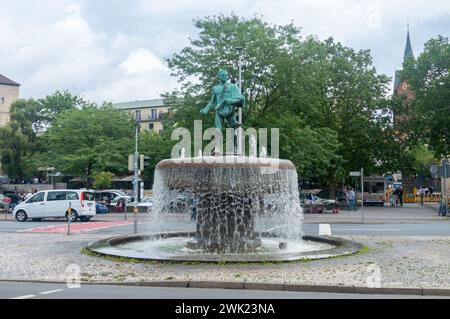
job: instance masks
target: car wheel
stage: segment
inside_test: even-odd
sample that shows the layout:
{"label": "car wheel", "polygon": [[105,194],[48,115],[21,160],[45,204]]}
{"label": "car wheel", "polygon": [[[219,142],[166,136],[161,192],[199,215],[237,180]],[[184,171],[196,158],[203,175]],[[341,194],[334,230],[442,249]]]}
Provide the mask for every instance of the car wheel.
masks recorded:
{"label": "car wheel", "polygon": [[[72,209],[71,215],[70,222],[76,222],[77,218],[78,220],[78,215],[76,211]],[[66,219],[68,219],[69,212],[66,212]]]}
{"label": "car wheel", "polygon": [[92,217],[80,217],[80,220],[83,222],[89,222],[91,218]]}
{"label": "car wheel", "polygon": [[17,221],[21,222],[25,222],[28,218],[28,217],[25,211],[21,210],[20,210],[16,213],[15,217]]}

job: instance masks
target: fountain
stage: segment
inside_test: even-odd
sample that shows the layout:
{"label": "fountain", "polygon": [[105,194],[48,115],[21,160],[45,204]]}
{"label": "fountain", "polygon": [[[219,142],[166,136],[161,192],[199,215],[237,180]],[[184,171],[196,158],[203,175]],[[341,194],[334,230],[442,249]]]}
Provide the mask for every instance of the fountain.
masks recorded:
{"label": "fountain", "polygon": [[[302,231],[303,216],[299,201],[298,180],[296,169],[291,161],[267,157],[267,149],[263,146],[258,158],[256,137],[251,135],[249,140],[250,156],[229,155],[223,156],[216,149],[215,156],[203,156],[201,149],[196,157],[185,157],[186,149],[182,149],[180,158],[163,160],[155,168],[153,207],[150,215],[152,219],[151,226],[162,228],[164,221],[176,215],[188,222],[193,209],[195,209],[194,220],[189,229],[181,231],[151,231],[146,235],[121,236],[102,240],[92,244],[87,248],[98,253],[108,255],[160,261],[248,262],[285,261],[322,258],[355,253],[362,248],[360,244],[338,238],[304,235]],[[223,121],[227,120],[234,129],[238,127],[233,107],[226,103],[243,104],[243,97],[233,84],[227,82],[227,74],[220,70],[219,75],[222,87],[214,87],[215,97],[201,113],[206,115],[212,108],[216,108],[216,129],[221,132]],[[235,92],[229,96],[224,96],[224,92]]]}

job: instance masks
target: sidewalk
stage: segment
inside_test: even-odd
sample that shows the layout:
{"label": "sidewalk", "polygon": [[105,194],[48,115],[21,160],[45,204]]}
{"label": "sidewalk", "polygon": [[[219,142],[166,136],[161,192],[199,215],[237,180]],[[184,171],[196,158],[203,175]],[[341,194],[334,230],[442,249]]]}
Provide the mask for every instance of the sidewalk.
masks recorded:
{"label": "sidewalk", "polygon": [[[427,223],[445,220],[449,220],[446,217],[438,216],[437,211],[433,208],[431,203],[425,206],[422,206],[415,204],[406,204],[402,207],[382,207],[368,206],[364,207],[364,223],[372,224],[391,223]],[[304,214],[304,224],[325,223],[361,223],[363,219],[361,207],[357,211],[341,210],[340,209],[339,214]]]}

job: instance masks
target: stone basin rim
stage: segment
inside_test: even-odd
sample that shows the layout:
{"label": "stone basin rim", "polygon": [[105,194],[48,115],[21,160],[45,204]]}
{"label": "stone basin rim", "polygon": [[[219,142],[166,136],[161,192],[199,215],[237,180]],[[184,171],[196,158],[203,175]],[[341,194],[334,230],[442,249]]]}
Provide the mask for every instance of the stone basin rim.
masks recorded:
{"label": "stone basin rim", "polygon": [[[164,238],[181,237],[191,237],[195,236],[195,232],[164,232],[148,234],[117,236],[100,240],[91,244],[86,247],[89,251],[106,256],[145,261],[187,263],[193,262],[198,263],[239,263],[243,262],[254,263],[277,262],[292,262],[304,260],[312,260],[351,255],[361,250],[364,246],[357,242],[337,237],[309,235],[303,235],[303,240],[325,243],[335,246],[333,248],[315,251],[298,253],[290,253],[266,254],[262,255],[254,254],[238,254],[234,255],[206,254],[200,254],[184,255],[169,257],[151,256],[139,254],[125,254],[117,252],[103,252],[102,249],[107,248],[113,248],[118,245],[139,241],[151,240],[160,237]],[[277,237],[269,233],[258,233],[258,236],[267,237],[274,237],[279,238],[282,242],[282,238]]]}
{"label": "stone basin rim", "polygon": [[[231,156],[215,158],[210,156],[211,157],[193,158],[189,158],[167,159],[160,161],[156,166],[155,170],[176,169],[230,169],[239,169],[252,168],[274,170],[296,170],[295,165],[289,160],[265,158],[255,158]],[[225,159],[233,159],[229,161]],[[240,162],[240,160],[244,160],[244,162]]]}

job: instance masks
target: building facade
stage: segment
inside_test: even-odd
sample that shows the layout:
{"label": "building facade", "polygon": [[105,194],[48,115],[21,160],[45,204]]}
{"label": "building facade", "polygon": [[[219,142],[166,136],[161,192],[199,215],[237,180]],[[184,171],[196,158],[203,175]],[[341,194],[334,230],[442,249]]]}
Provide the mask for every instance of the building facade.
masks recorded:
{"label": "building facade", "polygon": [[164,99],[154,99],[152,100],[147,100],[128,102],[118,103],[114,103],[113,107],[129,112],[140,124],[142,130],[152,130],[156,133],[160,133],[163,129],[162,120],[163,115],[170,112],[170,108],[164,105]]}
{"label": "building facade", "polygon": [[12,104],[19,99],[19,90],[20,84],[15,82],[4,76],[0,74],[0,127],[5,125],[9,122],[10,118],[10,109]]}

